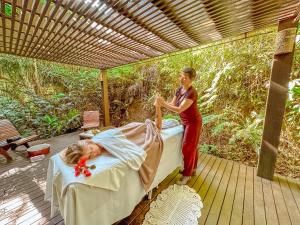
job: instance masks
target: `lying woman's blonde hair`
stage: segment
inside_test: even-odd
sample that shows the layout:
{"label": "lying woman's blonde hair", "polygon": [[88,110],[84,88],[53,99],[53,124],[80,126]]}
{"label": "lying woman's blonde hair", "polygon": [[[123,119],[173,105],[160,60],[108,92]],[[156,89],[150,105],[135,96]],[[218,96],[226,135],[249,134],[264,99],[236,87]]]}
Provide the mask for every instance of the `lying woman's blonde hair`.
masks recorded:
{"label": "lying woman's blonde hair", "polygon": [[65,154],[65,159],[66,163],[71,164],[77,164],[80,159],[84,154],[82,149],[83,147],[86,143],[85,141],[80,141],[76,144],[73,144],[68,147]]}

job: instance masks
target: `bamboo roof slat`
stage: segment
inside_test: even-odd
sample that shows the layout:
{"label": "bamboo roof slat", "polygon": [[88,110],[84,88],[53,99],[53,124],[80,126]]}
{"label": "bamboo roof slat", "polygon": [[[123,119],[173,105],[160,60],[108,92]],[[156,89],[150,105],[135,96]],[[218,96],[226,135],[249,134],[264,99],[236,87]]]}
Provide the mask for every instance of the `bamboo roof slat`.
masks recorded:
{"label": "bamboo roof slat", "polygon": [[36,0],[1,0],[0,45],[0,53],[5,53],[57,62],[103,69],[110,68],[151,58],[205,44],[226,38],[235,36],[275,24],[280,20],[287,17],[296,16],[299,5],[299,0],[282,0],[278,1],[270,0],[154,0],[49,0],[44,1]]}
{"label": "bamboo roof slat", "polygon": [[[41,1],[35,0],[33,6],[32,13],[31,11],[29,22],[27,26],[25,36],[24,34],[24,39],[21,46],[19,53],[20,54],[22,54],[23,49],[25,44],[28,37],[28,35],[32,27],[32,25],[34,17],[37,17],[37,15],[35,14],[37,10],[38,6],[40,2]],[[49,5],[49,1],[48,4],[46,5]],[[41,15],[40,19],[42,17]]]}
{"label": "bamboo roof slat", "polygon": [[[34,31],[32,35],[29,43],[26,48],[24,53],[22,54],[26,55],[30,47],[31,45],[32,47],[33,41],[34,39],[37,34],[38,30],[39,30],[44,19],[50,5],[50,1],[48,1],[46,5],[45,5],[42,13],[39,17],[37,24],[34,29]],[[58,9],[58,7],[54,7],[52,15],[47,20],[47,25],[44,26],[44,28],[49,26],[49,24],[55,13]],[[56,5],[59,6],[59,4]],[[22,52],[22,49],[21,50]]]}

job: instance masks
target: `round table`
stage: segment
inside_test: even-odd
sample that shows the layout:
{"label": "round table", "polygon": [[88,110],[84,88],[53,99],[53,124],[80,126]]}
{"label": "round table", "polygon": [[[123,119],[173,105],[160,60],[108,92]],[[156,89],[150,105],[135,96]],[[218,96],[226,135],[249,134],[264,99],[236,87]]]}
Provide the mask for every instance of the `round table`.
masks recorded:
{"label": "round table", "polygon": [[35,145],[27,149],[28,155],[30,157],[32,157],[44,154],[44,155],[49,153],[50,151],[50,144],[48,144],[44,143],[44,144]]}

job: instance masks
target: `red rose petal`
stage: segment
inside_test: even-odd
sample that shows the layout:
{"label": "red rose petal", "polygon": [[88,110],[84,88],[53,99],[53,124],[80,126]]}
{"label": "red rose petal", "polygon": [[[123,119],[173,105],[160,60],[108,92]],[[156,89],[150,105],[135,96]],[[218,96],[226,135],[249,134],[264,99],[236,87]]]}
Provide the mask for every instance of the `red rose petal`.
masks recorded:
{"label": "red rose petal", "polygon": [[91,172],[87,169],[83,171],[85,172],[84,173],[86,177],[87,177],[91,176]]}
{"label": "red rose petal", "polygon": [[80,174],[80,171],[75,171],[75,175],[77,178]]}

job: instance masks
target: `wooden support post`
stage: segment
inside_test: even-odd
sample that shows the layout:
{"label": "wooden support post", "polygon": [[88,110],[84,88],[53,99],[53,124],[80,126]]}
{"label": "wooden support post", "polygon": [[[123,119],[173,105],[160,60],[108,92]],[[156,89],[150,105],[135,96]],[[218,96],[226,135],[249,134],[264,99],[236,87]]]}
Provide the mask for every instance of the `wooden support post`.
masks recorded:
{"label": "wooden support post", "polygon": [[110,120],[109,105],[108,88],[108,83],[107,79],[106,70],[101,70],[100,77],[101,86],[102,90],[103,107],[104,119],[104,126],[109,126],[110,124]]}
{"label": "wooden support post", "polygon": [[290,76],[294,54],[295,40],[297,23],[294,20],[294,18],[287,18],[279,22],[277,40],[270,80],[270,83],[267,101],[262,141],[260,148],[260,152],[259,163],[257,173],[258,176],[271,180],[273,179],[278,148],[283,117],[284,117],[285,107],[288,91],[288,84]]}

